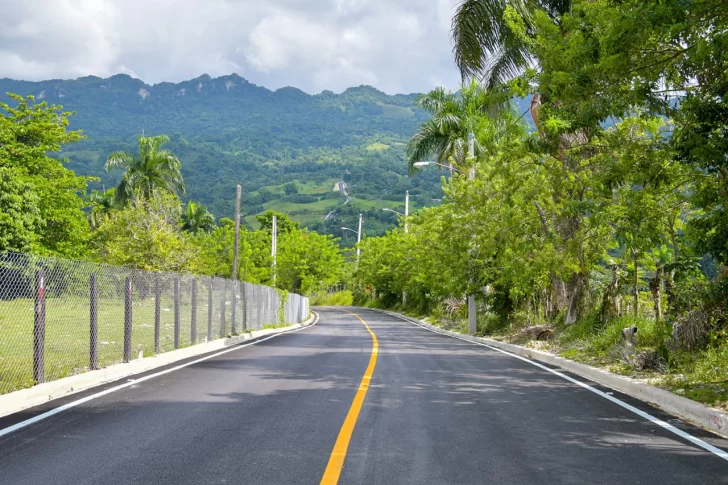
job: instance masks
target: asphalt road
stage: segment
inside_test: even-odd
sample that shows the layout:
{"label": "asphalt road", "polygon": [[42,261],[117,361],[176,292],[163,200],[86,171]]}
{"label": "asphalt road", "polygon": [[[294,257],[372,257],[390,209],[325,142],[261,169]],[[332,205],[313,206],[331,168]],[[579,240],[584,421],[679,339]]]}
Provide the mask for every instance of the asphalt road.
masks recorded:
{"label": "asphalt road", "polygon": [[[372,356],[372,336],[357,318],[340,310],[322,309],[317,326],[236,350],[97,398],[0,438],[0,483],[5,484],[319,484],[335,444]],[[368,310],[355,309],[377,336],[379,352],[370,385],[357,418],[339,480],[339,484],[544,484],[548,483],[709,484],[728,483],[728,462],[593,393],[544,370],[502,353],[427,331],[398,319]],[[674,420],[675,425],[715,446],[728,449],[728,442]],[[0,429],[38,413],[43,410],[34,410],[0,420]],[[671,419],[653,408],[615,394],[661,419]]]}

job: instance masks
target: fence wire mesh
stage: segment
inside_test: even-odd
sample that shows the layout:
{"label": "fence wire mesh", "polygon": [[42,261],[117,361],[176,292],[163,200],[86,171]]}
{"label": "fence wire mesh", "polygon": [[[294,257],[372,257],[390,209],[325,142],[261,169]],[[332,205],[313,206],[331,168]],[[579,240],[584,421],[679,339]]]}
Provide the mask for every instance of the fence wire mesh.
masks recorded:
{"label": "fence wire mesh", "polygon": [[44,258],[18,253],[0,253],[0,394],[95,369],[270,326],[299,323],[309,317],[308,299],[296,294],[279,293],[275,288],[216,277],[202,277],[185,274],[153,272],[57,258]]}

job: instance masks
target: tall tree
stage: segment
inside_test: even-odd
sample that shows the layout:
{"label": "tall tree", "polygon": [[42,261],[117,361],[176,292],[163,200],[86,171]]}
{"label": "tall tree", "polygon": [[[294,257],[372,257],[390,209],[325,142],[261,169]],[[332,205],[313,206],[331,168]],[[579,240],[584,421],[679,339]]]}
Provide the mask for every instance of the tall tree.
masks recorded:
{"label": "tall tree", "polygon": [[115,205],[115,189],[110,189],[103,193],[97,190],[93,190],[85,199],[91,206],[91,208],[87,215],[90,227],[94,230],[98,229],[111,215]]}
{"label": "tall tree", "polygon": [[181,215],[182,230],[193,233],[202,232],[210,233],[215,227],[215,216],[209,212],[206,207],[193,201],[188,201],[186,208]]}
{"label": "tall tree", "polygon": [[[85,203],[79,194],[86,192],[87,178],[76,176],[74,172],[64,167],[65,160],[50,157],[50,153],[60,151],[63,145],[74,143],[84,138],[80,131],[68,131],[68,118],[72,113],[64,112],[61,106],[49,106],[46,102],[36,103],[33,96],[25,98],[11,94],[12,105],[0,102],[0,169],[7,168],[2,174],[2,178],[8,177],[14,180],[13,187],[7,189],[24,194],[29,203],[32,199],[38,210],[41,221],[37,224],[27,224],[29,219],[22,223],[26,230],[33,226],[33,243],[30,250],[37,253],[71,257],[81,257],[87,252],[89,230],[83,210]],[[7,234],[1,238],[15,239],[17,235]],[[7,197],[4,202],[11,205],[11,200]]]}
{"label": "tall tree", "polygon": [[164,271],[189,271],[194,269],[199,256],[199,248],[190,242],[188,236],[179,230],[180,206],[177,196],[161,190],[148,199],[139,199],[136,203],[114,212],[108,220],[93,234],[93,240],[97,247],[99,258],[106,263],[149,270]]}
{"label": "tall tree", "polygon": [[554,20],[570,9],[572,0],[464,0],[459,6],[452,22],[452,32],[455,60],[463,78],[478,78],[491,87],[506,82],[519,74],[534,61],[533,55],[528,45],[527,36],[533,35],[534,27],[533,18],[536,11],[544,11]]}
{"label": "tall tree", "polygon": [[9,167],[0,167],[0,252],[7,251],[14,251],[18,252],[31,251],[33,243],[37,240],[37,231],[42,225],[38,207],[38,197],[33,190],[33,186],[18,179],[17,175]]}
{"label": "tall tree", "polygon": [[485,145],[480,142],[483,136],[477,136],[484,132],[489,133],[488,137],[493,138],[492,134],[512,130],[518,126],[517,121],[506,108],[509,102],[509,93],[503,89],[487,89],[473,80],[456,94],[439,87],[422,96],[417,102],[418,106],[430,113],[432,118],[421,125],[417,133],[411,138],[407,150],[410,172],[415,163],[432,156],[436,157],[437,163],[459,167],[463,167],[467,164],[468,133],[476,134],[475,149],[476,158],[485,149]]}
{"label": "tall tree", "polygon": [[165,134],[151,137],[139,136],[139,147],[137,156],[127,152],[116,152],[109,156],[105,165],[107,171],[118,168],[126,170],[116,189],[116,203],[122,207],[137,197],[144,199],[150,199],[155,191],[160,189],[174,194],[181,195],[185,194],[185,188],[183,178],[181,174],[181,162],[171,151],[162,148],[170,139]]}

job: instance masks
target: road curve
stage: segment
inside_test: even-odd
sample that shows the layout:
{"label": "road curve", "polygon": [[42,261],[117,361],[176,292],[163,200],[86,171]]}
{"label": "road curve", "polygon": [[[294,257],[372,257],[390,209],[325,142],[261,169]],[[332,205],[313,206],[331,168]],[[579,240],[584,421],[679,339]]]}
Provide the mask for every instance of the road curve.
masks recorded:
{"label": "road curve", "polygon": [[[230,483],[251,484],[320,484],[357,396],[372,360],[373,338],[358,318],[339,309],[320,309],[320,322],[314,327],[236,350],[94,399],[0,438],[0,484],[120,484],[135,483],[176,484]],[[348,309],[364,319],[378,339],[377,363],[352,429],[338,484],[481,484],[610,483],[711,484],[728,483],[728,462],[619,406],[560,377],[508,355],[434,333],[381,313],[362,309]],[[671,421],[683,430],[725,450],[728,443],[691,426]],[[55,402],[41,408],[0,419],[0,430],[55,406]],[[672,419],[645,405],[615,393],[618,397],[661,419]]]}

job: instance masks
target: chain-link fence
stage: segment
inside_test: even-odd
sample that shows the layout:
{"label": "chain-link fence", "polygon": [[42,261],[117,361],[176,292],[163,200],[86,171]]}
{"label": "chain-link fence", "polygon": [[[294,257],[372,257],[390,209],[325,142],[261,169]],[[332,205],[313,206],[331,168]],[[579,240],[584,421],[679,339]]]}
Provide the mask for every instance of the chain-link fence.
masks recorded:
{"label": "chain-link fence", "polygon": [[153,272],[57,258],[41,258],[26,254],[0,252],[0,394],[102,367],[270,326],[298,323],[309,317],[308,298],[279,291],[270,287],[215,277],[201,277],[184,274]]}

